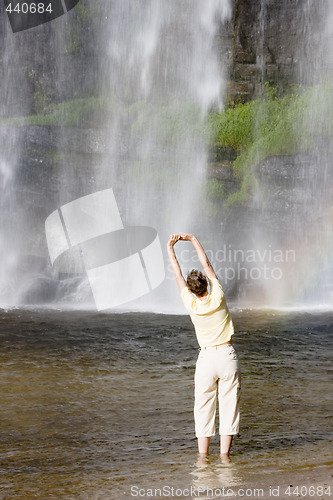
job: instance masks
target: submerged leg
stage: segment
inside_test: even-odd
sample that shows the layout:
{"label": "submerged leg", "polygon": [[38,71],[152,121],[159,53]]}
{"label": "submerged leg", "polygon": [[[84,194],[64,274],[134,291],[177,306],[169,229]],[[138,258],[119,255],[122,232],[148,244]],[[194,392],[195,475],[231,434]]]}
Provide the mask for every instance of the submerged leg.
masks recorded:
{"label": "submerged leg", "polygon": [[198,450],[200,455],[208,455],[209,451],[210,439],[210,437],[198,437]]}
{"label": "submerged leg", "polygon": [[220,451],[221,457],[228,457],[229,455],[230,450],[232,442],[233,436],[234,435],[221,435],[220,438]]}

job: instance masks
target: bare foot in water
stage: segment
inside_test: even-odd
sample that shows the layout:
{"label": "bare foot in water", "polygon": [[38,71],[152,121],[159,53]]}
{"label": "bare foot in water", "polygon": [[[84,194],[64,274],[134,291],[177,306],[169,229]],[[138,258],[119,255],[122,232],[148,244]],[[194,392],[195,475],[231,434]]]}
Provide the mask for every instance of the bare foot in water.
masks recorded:
{"label": "bare foot in water", "polygon": [[220,454],[221,463],[224,464],[229,464],[231,462],[230,458],[228,454]]}
{"label": "bare foot in water", "polygon": [[196,464],[197,467],[206,467],[208,464],[208,455],[206,454],[198,454],[198,456]]}

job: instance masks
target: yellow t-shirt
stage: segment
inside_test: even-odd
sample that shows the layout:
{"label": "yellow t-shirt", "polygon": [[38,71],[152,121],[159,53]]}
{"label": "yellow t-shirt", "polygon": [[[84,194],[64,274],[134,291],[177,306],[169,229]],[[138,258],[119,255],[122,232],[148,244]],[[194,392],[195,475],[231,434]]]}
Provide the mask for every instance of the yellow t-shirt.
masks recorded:
{"label": "yellow t-shirt", "polygon": [[228,310],[221,285],[217,279],[210,280],[211,291],[206,299],[201,300],[193,295],[187,286],[181,290],[181,297],[194,325],[197,338],[200,347],[208,347],[222,344],[229,341],[234,332],[233,323]]}

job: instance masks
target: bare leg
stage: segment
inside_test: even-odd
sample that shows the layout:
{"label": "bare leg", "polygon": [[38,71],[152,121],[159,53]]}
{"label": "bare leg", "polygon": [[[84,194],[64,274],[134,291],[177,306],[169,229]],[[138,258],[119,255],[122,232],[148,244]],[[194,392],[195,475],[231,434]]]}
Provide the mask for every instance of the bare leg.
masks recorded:
{"label": "bare leg", "polygon": [[220,438],[220,453],[222,461],[225,460],[226,462],[229,461],[229,454],[232,442],[233,436],[234,435],[221,435]]}
{"label": "bare leg", "polygon": [[210,439],[210,437],[198,437],[198,450],[200,455],[208,455],[209,451]]}

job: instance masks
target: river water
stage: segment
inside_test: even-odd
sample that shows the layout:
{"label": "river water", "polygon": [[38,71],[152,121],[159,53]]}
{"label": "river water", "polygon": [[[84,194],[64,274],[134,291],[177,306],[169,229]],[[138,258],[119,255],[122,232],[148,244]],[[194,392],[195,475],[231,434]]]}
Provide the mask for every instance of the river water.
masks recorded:
{"label": "river water", "polygon": [[1,370],[0,443],[1,499],[95,499],[167,497],[182,498],[214,498],[220,498],[224,487],[235,491],[242,487],[263,487],[267,489],[282,482],[289,484],[326,473],[332,465],[332,351],[333,312],[233,310],[235,328],[234,345],[239,355],[242,373],[242,411],[240,435],[234,440],[231,463],[226,465],[219,463],[218,436],[212,439],[211,454],[205,462],[198,460],[193,429],[193,375],[198,350],[191,323],[187,316],[140,313],[106,314],[77,311],[11,309],[0,312]]}

